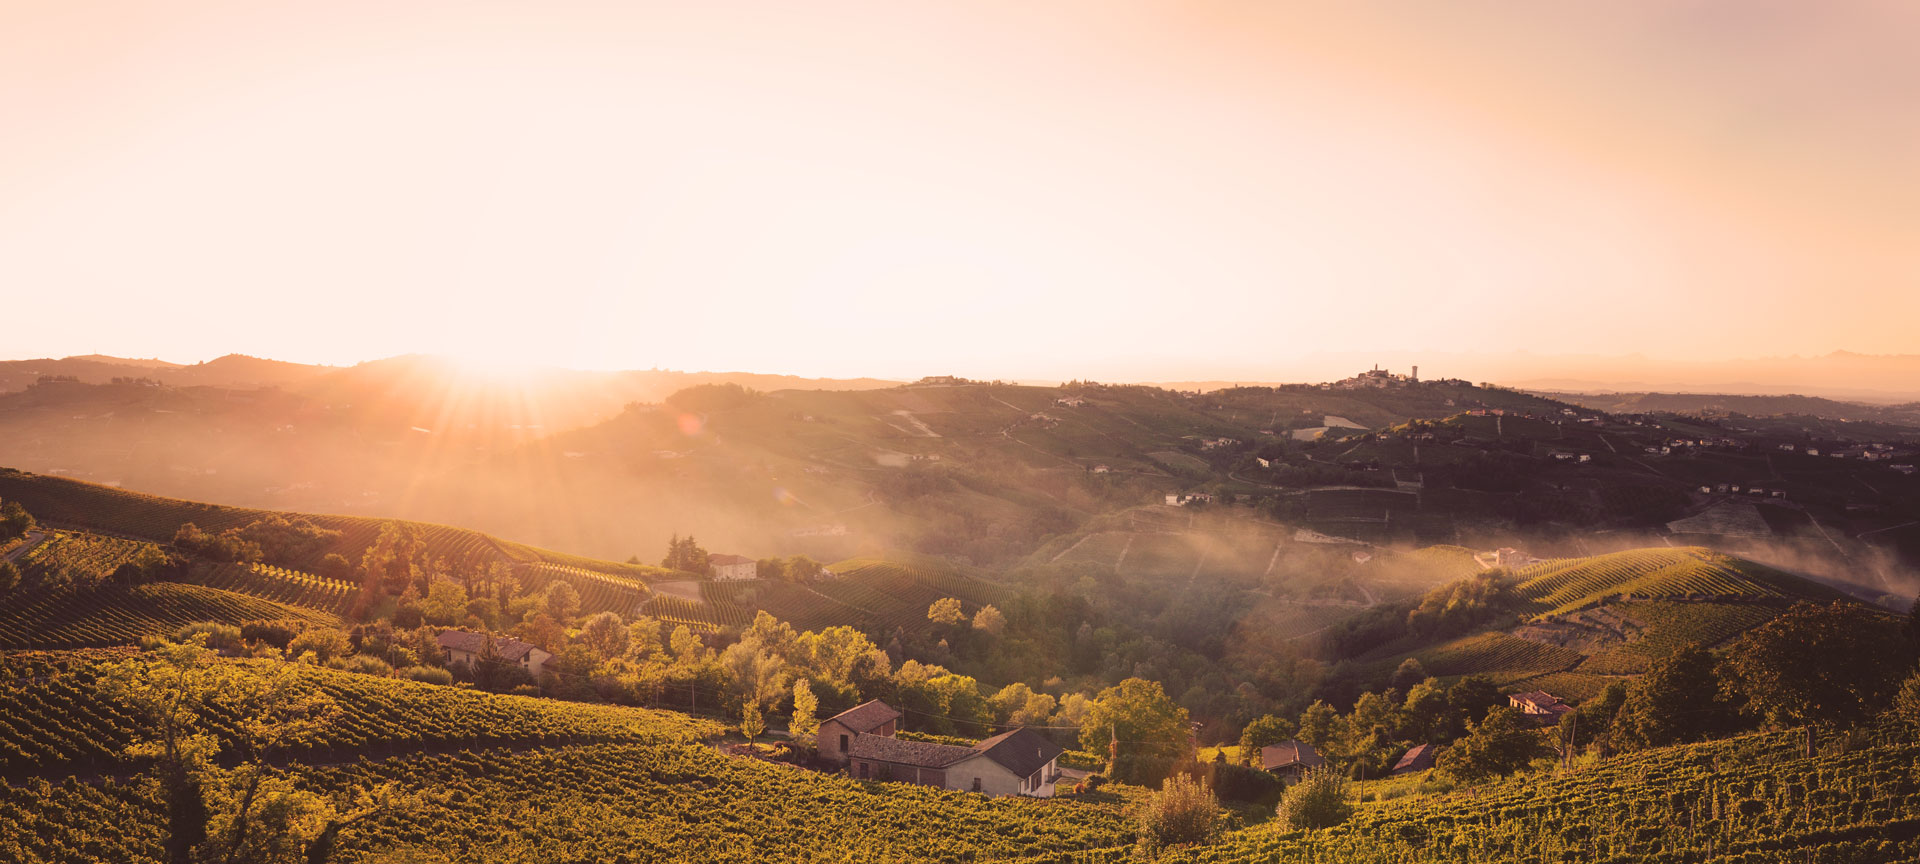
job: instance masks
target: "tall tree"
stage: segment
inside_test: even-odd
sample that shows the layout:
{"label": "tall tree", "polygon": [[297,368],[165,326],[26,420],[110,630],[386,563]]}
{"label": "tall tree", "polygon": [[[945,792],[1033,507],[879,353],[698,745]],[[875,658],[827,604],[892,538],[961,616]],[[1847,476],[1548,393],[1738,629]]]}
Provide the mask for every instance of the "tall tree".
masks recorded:
{"label": "tall tree", "polygon": [[1657,662],[1631,686],[1619,711],[1615,727],[1618,743],[1629,748],[1657,747],[1705,739],[1730,729],[1734,719],[1734,709],[1725,701],[1714,657],[1699,644],[1689,644]]}
{"label": "tall tree", "polygon": [[789,725],[789,734],[795,744],[804,748],[813,748],[819,724],[817,715],[818,703],[806,678],[797,678],[792,689],[793,712]]}
{"label": "tall tree", "polygon": [[1746,699],[1748,709],[1773,724],[1841,727],[1865,721],[1884,707],[1912,662],[1896,622],[1855,602],[1837,601],[1827,606],[1801,602],[1778,617],[1741,637],[1728,651],[1728,668],[1734,689]]}
{"label": "tall tree", "polygon": [[[272,815],[295,809],[320,814],[331,812],[330,803],[274,779],[265,762],[282,746],[305,738],[330,723],[339,711],[332,701],[290,663],[248,667],[218,661],[201,640],[169,647],[109,668],[97,684],[104,694],[129,708],[143,720],[143,734],[126,751],[133,757],[151,760],[168,803],[166,854],[170,862],[251,860],[262,845],[304,847],[311,836],[286,837],[274,829],[295,830],[300,826],[271,820]],[[226,742],[240,759],[238,767],[222,770],[212,761],[223,745],[204,724],[204,717],[224,715],[238,719],[227,728]]]}
{"label": "tall tree", "polygon": [[936,600],[930,605],[927,616],[929,620],[937,624],[950,626],[958,623],[964,619],[960,601],[956,598],[949,597]]}
{"label": "tall tree", "polygon": [[1165,777],[1177,760],[1188,752],[1191,739],[1188,712],[1174,703],[1166,694],[1159,683],[1139,678],[1129,678],[1101,692],[1090,707],[1081,725],[1080,740],[1083,748],[1093,752],[1108,751],[1110,743],[1115,745],[1111,768],[1117,778],[1140,784],[1152,784]]}
{"label": "tall tree", "polygon": [[1468,735],[1441,752],[1436,767],[1443,773],[1461,782],[1470,784],[1511,773],[1527,766],[1532,759],[1544,752],[1544,745],[1539,735],[1527,726],[1521,714],[1515,709],[1502,706],[1490,709],[1484,719],[1476,724],[1470,722]]}

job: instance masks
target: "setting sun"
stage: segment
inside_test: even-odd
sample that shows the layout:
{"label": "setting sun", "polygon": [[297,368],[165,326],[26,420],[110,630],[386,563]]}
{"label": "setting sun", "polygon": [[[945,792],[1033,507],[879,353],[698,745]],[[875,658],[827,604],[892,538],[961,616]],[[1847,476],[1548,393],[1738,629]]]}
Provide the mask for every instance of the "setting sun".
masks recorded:
{"label": "setting sun", "polygon": [[285,864],[971,862],[1042,864],[1870,864],[1920,859],[1920,1],[1541,3],[1252,0],[707,0],[53,1],[0,8],[0,864]]}

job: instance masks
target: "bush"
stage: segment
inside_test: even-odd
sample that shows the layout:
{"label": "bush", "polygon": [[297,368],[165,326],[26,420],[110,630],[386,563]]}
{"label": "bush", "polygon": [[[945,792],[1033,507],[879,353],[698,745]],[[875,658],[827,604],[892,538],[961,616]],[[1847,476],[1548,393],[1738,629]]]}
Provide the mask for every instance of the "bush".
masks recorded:
{"label": "bush", "polygon": [[196,636],[205,634],[207,647],[217,649],[227,649],[239,647],[243,638],[241,628],[218,622],[205,621],[191,623],[182,627],[175,634],[174,641],[180,643],[188,642]]}
{"label": "bush", "polygon": [[1272,805],[1277,803],[1285,788],[1284,783],[1280,778],[1262,769],[1227,763],[1209,763],[1205,768],[1211,788],[1224,800]]}
{"label": "bush", "polygon": [[399,670],[394,674],[399,678],[419,682],[446,686],[453,684],[453,677],[450,671],[443,668],[424,666],[409,666]]}
{"label": "bush", "polygon": [[380,658],[363,654],[356,654],[345,659],[338,667],[347,671],[381,677],[386,677],[392,675],[393,667]]}
{"label": "bush", "polygon": [[1146,798],[1140,813],[1141,835],[1160,845],[1205,843],[1212,839],[1220,822],[1221,812],[1215,796],[1204,784],[1183,773],[1177,773],[1168,778],[1159,790]]}
{"label": "bush", "polygon": [[284,650],[295,637],[305,630],[307,626],[306,622],[299,619],[280,619],[278,620],[257,620],[245,622],[240,627],[241,637],[249,641],[258,641]]}
{"label": "bush", "polygon": [[1280,819],[1292,828],[1301,830],[1333,827],[1344,823],[1352,814],[1354,808],[1348,798],[1346,778],[1329,769],[1309,770],[1301,782],[1288,789],[1277,812]]}
{"label": "bush", "polygon": [[512,688],[510,692],[514,695],[537,697],[541,695],[538,687],[532,684],[520,684]]}
{"label": "bush", "polygon": [[1920,670],[1917,670],[1904,681],[1895,695],[1894,704],[1894,717],[1914,733],[1920,734]]}
{"label": "bush", "polygon": [[312,628],[301,633],[289,642],[288,651],[294,658],[308,652],[313,653],[318,661],[323,663],[333,658],[344,656],[351,650],[347,635],[338,629],[328,628]]}

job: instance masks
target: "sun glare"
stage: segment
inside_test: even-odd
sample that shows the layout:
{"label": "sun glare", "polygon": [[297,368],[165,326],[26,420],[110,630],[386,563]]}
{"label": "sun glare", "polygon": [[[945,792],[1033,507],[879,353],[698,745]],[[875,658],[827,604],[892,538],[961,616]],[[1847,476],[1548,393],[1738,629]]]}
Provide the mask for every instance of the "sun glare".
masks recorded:
{"label": "sun glare", "polygon": [[492,352],[463,352],[446,355],[459,371],[471,377],[499,381],[525,378],[530,371],[529,365],[519,358]]}

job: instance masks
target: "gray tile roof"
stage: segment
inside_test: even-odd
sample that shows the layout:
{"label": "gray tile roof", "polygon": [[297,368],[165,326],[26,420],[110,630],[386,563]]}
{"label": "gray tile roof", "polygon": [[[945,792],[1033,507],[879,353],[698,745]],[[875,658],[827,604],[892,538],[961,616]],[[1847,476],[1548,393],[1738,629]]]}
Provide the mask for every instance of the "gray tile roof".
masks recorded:
{"label": "gray tile roof", "polygon": [[[489,636],[485,634],[459,630],[448,630],[439,634],[436,641],[442,649],[463,651],[477,655],[482,653]],[[505,636],[492,637],[497,652],[502,659],[512,662],[518,662],[537,647]]]}
{"label": "gray tile roof", "polygon": [[1029,777],[1043,768],[1062,753],[1063,749],[1040,733],[1021,727],[975,744],[973,749],[983,753],[1018,777]]}
{"label": "gray tile roof", "polygon": [[854,737],[849,744],[848,753],[849,757],[927,768],[943,768],[980,754],[973,748],[927,742],[906,740],[887,736],[861,734]]}

